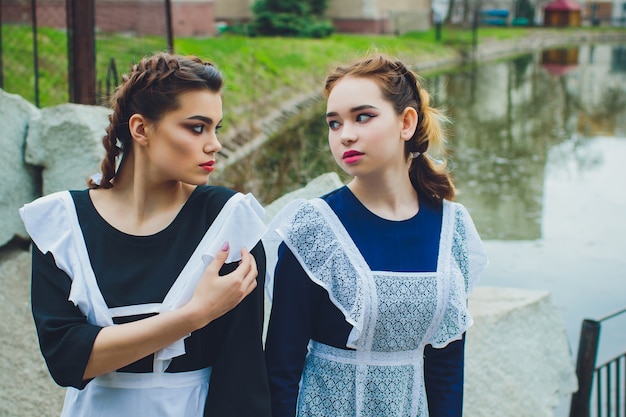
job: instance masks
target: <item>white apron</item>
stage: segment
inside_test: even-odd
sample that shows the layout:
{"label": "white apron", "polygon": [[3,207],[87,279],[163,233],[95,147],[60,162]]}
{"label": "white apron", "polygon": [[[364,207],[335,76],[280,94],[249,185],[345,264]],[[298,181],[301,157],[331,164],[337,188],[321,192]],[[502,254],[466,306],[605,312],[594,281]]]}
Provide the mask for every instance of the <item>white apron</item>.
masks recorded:
{"label": "white apron", "polygon": [[427,417],[428,411],[423,372],[423,356],[425,346],[443,347],[454,340],[458,340],[473,322],[467,307],[467,296],[486,266],[487,260],[479,237],[465,208],[459,204],[444,201],[437,271],[424,273],[371,271],[341,222],[323,199],[314,199],[309,201],[300,200],[287,207],[268,228],[278,234],[294,254],[311,280],[326,289],[332,302],[340,309],[353,328],[348,338],[347,346],[356,350],[337,349],[314,341],[310,342],[300,386],[297,408],[298,416],[413,417]]}
{"label": "white apron", "polygon": [[[52,252],[57,266],[68,274],[72,281],[69,300],[79,307],[90,323],[101,326],[114,326],[113,318],[139,314],[156,313],[174,310],[189,301],[204,270],[225,241],[229,241],[231,249],[226,263],[239,261],[241,247],[252,249],[266,230],[263,220],[264,210],[251,194],[236,193],[225,204],[161,303],[126,306],[109,309],[101,293],[91,266],[72,197],[68,191],[48,195],[26,205],[19,211],[29,234],[42,253]],[[92,417],[155,416],[203,416],[211,370],[207,368],[189,372],[173,373],[165,372],[172,358],[185,354],[184,337],[154,354],[153,373],[142,374],[113,372],[95,378],[82,390],[68,387],[61,417],[88,416]]]}

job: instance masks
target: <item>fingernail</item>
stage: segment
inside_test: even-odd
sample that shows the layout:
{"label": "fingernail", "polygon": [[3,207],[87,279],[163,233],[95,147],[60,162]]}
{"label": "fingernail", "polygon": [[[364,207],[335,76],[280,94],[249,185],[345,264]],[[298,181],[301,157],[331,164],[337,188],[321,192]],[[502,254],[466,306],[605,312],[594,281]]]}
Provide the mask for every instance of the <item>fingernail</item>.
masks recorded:
{"label": "fingernail", "polygon": [[229,247],[229,242],[226,242],[222,245],[221,250],[225,252],[228,251]]}

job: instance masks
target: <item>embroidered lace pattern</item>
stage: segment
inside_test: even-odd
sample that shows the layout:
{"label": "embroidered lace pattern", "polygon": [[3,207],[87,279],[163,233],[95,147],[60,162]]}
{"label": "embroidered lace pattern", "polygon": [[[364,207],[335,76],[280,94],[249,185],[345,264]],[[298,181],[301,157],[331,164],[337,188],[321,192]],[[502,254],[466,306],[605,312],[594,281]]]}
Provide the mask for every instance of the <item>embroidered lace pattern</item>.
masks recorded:
{"label": "embroidered lace pattern", "polygon": [[312,341],[309,348],[310,352],[306,360],[298,403],[298,416],[353,416],[366,417],[397,416],[402,417],[427,416],[427,406],[422,377],[423,373],[423,362],[421,356],[416,356],[414,352],[404,352],[400,354],[393,354],[378,352],[370,354],[368,364],[362,363],[359,352],[339,349]]}
{"label": "embroidered lace pattern", "polygon": [[437,308],[437,279],[436,274],[393,274],[375,273],[376,288],[379,300],[378,309],[378,321],[374,323],[375,327],[372,350],[390,352],[418,349],[424,344],[425,337],[434,319]]}

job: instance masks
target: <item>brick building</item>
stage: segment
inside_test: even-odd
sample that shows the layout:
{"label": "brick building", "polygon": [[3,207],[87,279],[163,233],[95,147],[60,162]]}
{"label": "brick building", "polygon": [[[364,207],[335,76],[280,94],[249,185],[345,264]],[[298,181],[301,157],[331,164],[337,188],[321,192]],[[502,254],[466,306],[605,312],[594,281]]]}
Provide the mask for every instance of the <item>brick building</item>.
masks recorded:
{"label": "brick building", "polygon": [[[95,0],[95,14],[96,30],[107,32],[127,32],[142,35],[162,35],[166,33],[166,16],[164,0]],[[175,36],[210,36],[215,34],[215,0],[171,0],[172,28]],[[39,26],[66,28],[66,0],[37,0],[37,21]],[[17,0],[2,0],[2,22],[19,23],[27,23],[31,21],[31,1]]]}
{"label": "brick building", "polygon": [[[347,33],[393,34],[416,30],[422,31],[430,29],[431,19],[431,0],[329,0],[326,16],[331,19],[338,32]],[[251,6],[255,0],[215,0],[216,6],[216,20],[231,23],[251,21],[252,17]]]}

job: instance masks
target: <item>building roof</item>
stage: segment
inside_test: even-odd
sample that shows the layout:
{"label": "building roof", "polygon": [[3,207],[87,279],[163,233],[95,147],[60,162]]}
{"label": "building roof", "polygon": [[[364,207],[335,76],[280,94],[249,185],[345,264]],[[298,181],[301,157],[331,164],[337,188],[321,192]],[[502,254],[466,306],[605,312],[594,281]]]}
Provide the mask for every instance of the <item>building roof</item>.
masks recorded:
{"label": "building roof", "polygon": [[544,7],[544,10],[562,11],[571,10],[581,10],[581,6],[572,0],[555,0],[550,3]]}

